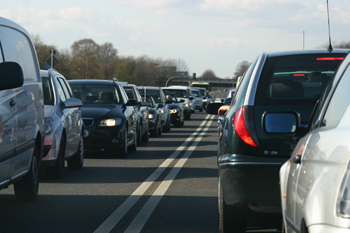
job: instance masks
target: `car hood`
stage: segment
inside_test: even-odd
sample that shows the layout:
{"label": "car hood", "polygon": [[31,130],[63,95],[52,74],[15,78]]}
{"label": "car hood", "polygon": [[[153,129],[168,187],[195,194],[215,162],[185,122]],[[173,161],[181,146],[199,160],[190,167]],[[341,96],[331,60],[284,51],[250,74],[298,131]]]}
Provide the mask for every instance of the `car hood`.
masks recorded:
{"label": "car hood", "polygon": [[172,109],[180,109],[180,108],[179,104],[168,104],[169,108]]}
{"label": "car hood", "polygon": [[55,107],[54,105],[44,105],[44,117],[48,117],[52,115]]}
{"label": "car hood", "polygon": [[113,118],[117,117],[121,112],[122,114],[122,105],[101,105],[95,106],[87,105],[89,106],[84,106],[81,108],[82,112],[82,117],[85,118],[104,119]]}

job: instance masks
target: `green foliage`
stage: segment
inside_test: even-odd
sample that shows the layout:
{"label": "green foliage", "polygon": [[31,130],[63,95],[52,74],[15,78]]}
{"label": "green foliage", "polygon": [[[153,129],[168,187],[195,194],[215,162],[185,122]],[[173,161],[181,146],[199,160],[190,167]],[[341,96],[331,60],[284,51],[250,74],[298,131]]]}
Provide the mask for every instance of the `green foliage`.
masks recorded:
{"label": "green foliage", "polygon": [[135,62],[131,60],[127,60],[123,62],[119,64],[118,64],[115,70],[114,76],[119,80],[117,81],[122,81],[127,82],[132,84],[136,84],[138,80],[138,78],[135,72]]}

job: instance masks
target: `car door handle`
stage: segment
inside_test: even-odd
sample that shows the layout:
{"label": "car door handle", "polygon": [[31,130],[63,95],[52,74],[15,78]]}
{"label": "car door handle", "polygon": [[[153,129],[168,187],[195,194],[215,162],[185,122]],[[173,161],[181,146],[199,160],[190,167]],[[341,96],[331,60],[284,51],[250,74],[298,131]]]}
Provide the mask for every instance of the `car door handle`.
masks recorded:
{"label": "car door handle", "polygon": [[299,154],[295,154],[292,158],[292,162],[299,164],[301,163],[301,155]]}
{"label": "car door handle", "polygon": [[16,106],[16,101],[12,99],[11,99],[10,103],[9,103],[12,108],[15,104]]}

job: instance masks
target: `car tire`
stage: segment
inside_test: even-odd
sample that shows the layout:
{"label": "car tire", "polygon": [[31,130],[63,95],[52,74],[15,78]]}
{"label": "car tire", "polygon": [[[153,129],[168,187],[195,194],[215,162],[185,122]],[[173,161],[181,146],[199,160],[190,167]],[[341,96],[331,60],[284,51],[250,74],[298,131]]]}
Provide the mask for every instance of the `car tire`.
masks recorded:
{"label": "car tire", "polygon": [[135,152],[137,149],[137,141],[138,135],[137,131],[135,135],[134,136],[133,143],[134,144],[130,145],[130,150],[131,152]]}
{"label": "car tire", "polygon": [[71,157],[67,160],[67,164],[69,169],[79,170],[82,169],[84,160],[84,149],[83,138],[83,134],[81,133],[80,135],[78,149],[76,153]]}
{"label": "car tire", "polygon": [[59,150],[55,165],[51,167],[46,167],[46,174],[49,178],[54,179],[62,179],[64,175],[65,163],[65,155],[66,143],[65,136],[62,136],[60,142]]}
{"label": "car tire", "polygon": [[127,127],[125,127],[124,132],[124,136],[123,145],[119,154],[121,156],[119,157],[125,158],[127,155],[128,150],[127,133],[128,130]]}
{"label": "car tire", "polygon": [[157,123],[156,121],[154,130],[151,131],[151,136],[154,137],[158,137],[158,130],[159,132],[158,121]]}
{"label": "car tire", "polygon": [[145,133],[142,138],[143,143],[144,142],[148,142],[149,140],[149,128],[148,125]]}
{"label": "car tire", "polygon": [[236,233],[242,233],[246,232],[246,217],[244,213],[240,208],[228,205],[226,203],[224,200],[223,193],[220,184],[220,179],[219,182],[219,186],[218,184],[219,194],[219,228],[221,233],[233,232]]}
{"label": "car tire", "polygon": [[203,110],[202,106],[199,110],[201,113]]}
{"label": "car tire", "polygon": [[[158,127],[158,136],[161,136],[163,132],[163,128],[161,127],[162,126]],[[159,123],[161,120],[162,119],[159,119]]]}
{"label": "car tire", "polygon": [[168,121],[167,126],[167,132],[170,132],[171,130],[171,121],[169,116],[167,123]]}
{"label": "car tire", "polygon": [[190,120],[191,118],[191,113],[190,113],[185,116],[185,120]]}
{"label": "car tire", "polygon": [[181,123],[181,126],[184,126],[184,122],[185,120],[184,117]]}
{"label": "car tire", "polygon": [[137,146],[141,146],[142,140],[142,128],[140,124],[138,124],[137,129]]}
{"label": "car tire", "polygon": [[14,187],[15,195],[16,199],[20,201],[34,201],[36,198],[38,194],[39,182],[38,178],[39,174],[39,169],[38,165],[37,158],[39,154],[36,144],[33,152],[31,166],[29,172],[19,181],[15,183],[14,182]]}

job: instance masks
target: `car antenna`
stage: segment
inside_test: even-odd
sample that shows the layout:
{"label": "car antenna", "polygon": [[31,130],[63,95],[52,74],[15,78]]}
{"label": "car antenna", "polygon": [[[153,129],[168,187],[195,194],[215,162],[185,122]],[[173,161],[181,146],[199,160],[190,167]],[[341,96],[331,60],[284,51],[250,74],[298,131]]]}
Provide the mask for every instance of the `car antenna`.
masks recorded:
{"label": "car antenna", "polygon": [[327,50],[330,52],[334,51],[333,50],[331,42],[330,26],[329,11],[328,0],[327,1],[327,9],[328,23],[329,38],[329,46]]}

